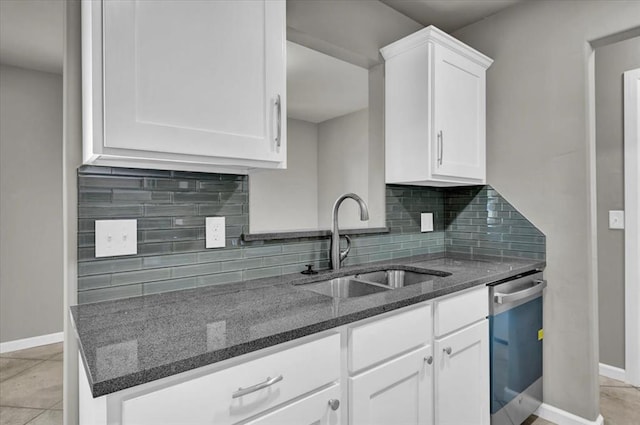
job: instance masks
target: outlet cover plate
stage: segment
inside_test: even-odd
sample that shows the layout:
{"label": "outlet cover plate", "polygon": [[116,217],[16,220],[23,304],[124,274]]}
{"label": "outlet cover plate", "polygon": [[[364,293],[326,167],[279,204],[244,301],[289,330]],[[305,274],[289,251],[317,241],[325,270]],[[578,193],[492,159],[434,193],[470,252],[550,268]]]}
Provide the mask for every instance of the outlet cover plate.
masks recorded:
{"label": "outlet cover plate", "polygon": [[225,247],[225,239],[226,235],[225,228],[225,217],[206,217],[206,223],[205,227],[206,231],[206,248],[218,248]]}
{"label": "outlet cover plate", "polygon": [[421,232],[431,232],[434,230],[433,219],[433,213],[421,213]]}
{"label": "outlet cover plate", "polygon": [[610,210],[609,213],[609,229],[624,229],[624,211],[620,210]]}
{"label": "outlet cover plate", "polygon": [[137,220],[95,220],[95,254],[96,258],[105,257],[131,255],[137,254]]}

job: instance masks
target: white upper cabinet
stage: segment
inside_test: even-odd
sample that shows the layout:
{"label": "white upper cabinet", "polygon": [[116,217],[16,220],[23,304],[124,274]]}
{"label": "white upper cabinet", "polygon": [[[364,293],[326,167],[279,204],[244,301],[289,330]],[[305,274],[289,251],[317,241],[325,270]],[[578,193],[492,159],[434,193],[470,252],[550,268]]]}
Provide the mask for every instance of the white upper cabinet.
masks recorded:
{"label": "white upper cabinet", "polygon": [[84,163],[207,171],[247,172],[251,168],[286,168],[286,17],[285,0],[215,1],[83,1],[83,61]]}
{"label": "white upper cabinet", "polygon": [[454,186],[468,184],[482,184],[486,183],[485,152],[485,133],[486,69],[491,65],[492,60],[434,27],[430,26],[381,49],[385,62],[385,149],[386,183],[408,184],[434,186]]}

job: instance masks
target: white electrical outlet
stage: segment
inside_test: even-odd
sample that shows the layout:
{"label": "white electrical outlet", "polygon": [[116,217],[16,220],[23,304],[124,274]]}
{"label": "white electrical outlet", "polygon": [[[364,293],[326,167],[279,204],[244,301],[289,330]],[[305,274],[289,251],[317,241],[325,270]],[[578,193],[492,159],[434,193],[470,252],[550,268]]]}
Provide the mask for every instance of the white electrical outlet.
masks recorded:
{"label": "white electrical outlet", "polygon": [[609,228],[612,229],[624,229],[624,211],[616,210],[610,210],[609,213]]}
{"label": "white electrical outlet", "polygon": [[100,257],[119,256],[137,254],[137,220],[95,220],[95,256]]}
{"label": "white electrical outlet", "polygon": [[206,217],[206,248],[216,248],[225,247],[225,217]]}
{"label": "white electrical outlet", "polygon": [[421,232],[431,232],[434,230],[433,219],[433,213],[421,213]]}

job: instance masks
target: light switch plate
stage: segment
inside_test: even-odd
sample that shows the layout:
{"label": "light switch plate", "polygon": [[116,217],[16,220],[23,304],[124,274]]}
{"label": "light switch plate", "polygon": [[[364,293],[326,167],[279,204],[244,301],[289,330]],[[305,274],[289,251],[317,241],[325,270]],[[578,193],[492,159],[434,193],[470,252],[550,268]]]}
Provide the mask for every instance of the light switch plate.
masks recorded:
{"label": "light switch plate", "polygon": [[612,229],[624,229],[624,211],[620,210],[610,210],[609,213],[609,228]]}
{"label": "light switch plate", "polygon": [[421,213],[421,232],[431,232],[434,230],[433,223],[433,213]]}
{"label": "light switch plate", "polygon": [[206,217],[206,248],[216,248],[225,247],[225,217]]}
{"label": "light switch plate", "polygon": [[137,254],[137,220],[95,220],[95,257],[104,257],[128,255]]}

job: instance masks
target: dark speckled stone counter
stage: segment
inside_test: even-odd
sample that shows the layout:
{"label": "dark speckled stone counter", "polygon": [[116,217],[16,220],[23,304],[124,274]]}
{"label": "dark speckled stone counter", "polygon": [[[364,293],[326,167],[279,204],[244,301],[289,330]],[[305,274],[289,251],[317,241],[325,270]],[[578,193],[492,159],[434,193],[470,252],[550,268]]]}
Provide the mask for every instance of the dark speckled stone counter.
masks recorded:
{"label": "dark speckled stone counter", "polygon": [[[493,260],[489,259],[474,260],[450,258],[426,259],[422,256],[342,269],[338,272],[326,272],[311,276],[293,275],[144,296],[120,300],[74,306],[71,310],[78,337],[81,353],[94,398],[227,359],[413,304],[543,267],[545,262],[514,259]],[[356,298],[336,299],[305,290],[304,283],[380,269],[394,264],[409,268],[427,269],[437,272],[423,283]]]}

